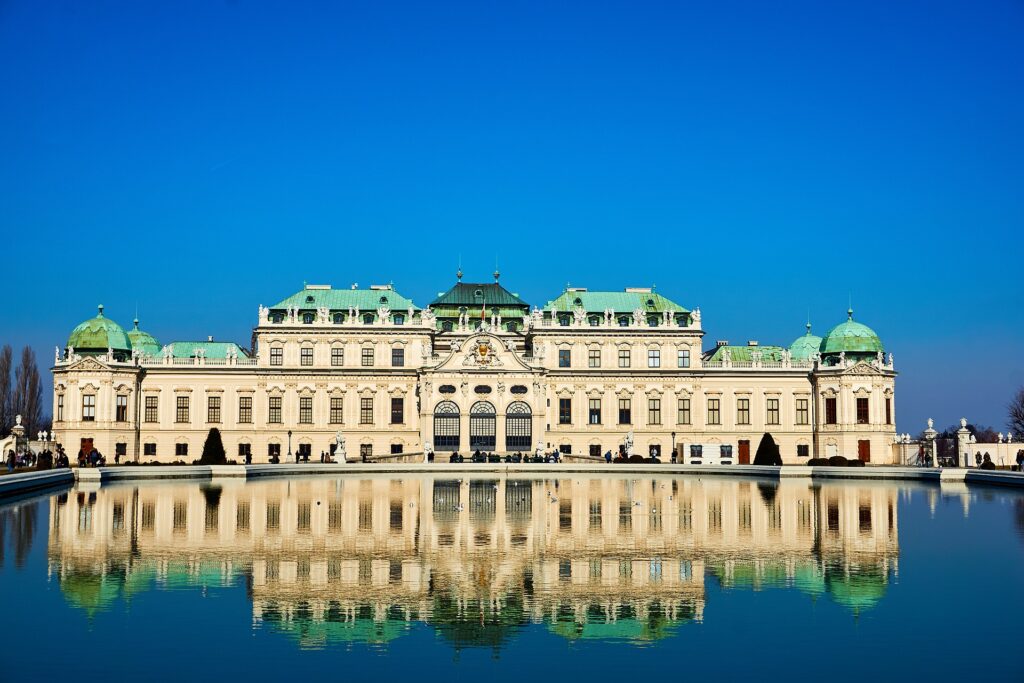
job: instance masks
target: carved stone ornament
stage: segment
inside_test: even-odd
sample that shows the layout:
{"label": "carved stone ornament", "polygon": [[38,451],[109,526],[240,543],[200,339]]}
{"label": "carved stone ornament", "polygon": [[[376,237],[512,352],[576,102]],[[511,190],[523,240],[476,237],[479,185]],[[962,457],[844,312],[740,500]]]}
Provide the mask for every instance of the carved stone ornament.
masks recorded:
{"label": "carved stone ornament", "polygon": [[490,340],[486,338],[481,338],[472,344],[470,349],[463,361],[463,366],[493,367],[503,365],[495,350]]}

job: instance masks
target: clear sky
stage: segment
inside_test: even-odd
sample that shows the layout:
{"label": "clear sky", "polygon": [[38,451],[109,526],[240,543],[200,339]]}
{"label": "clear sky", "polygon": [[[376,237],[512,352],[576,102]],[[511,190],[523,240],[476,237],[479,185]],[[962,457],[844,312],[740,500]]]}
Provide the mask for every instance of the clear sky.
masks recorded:
{"label": "clear sky", "polygon": [[818,335],[843,319],[851,296],[856,319],[873,327],[896,357],[898,430],[917,432],[930,415],[943,427],[961,417],[1005,429],[1005,405],[1024,378],[1022,251],[1024,241],[1024,4],[1016,0],[890,2],[468,2],[464,3],[62,2],[0,1],[0,252],[4,310],[0,343],[33,344],[45,365],[71,329],[103,303],[109,315],[128,327],[135,313],[161,343],[212,336],[248,344],[258,304],[272,304],[310,282],[345,286],[388,282],[422,306],[453,283],[460,253],[467,280],[488,280],[498,258],[504,285],[540,305],[570,284],[594,289],[649,285],[687,307],[701,306],[708,347],[717,339],[787,344],[802,332],[808,314]]}

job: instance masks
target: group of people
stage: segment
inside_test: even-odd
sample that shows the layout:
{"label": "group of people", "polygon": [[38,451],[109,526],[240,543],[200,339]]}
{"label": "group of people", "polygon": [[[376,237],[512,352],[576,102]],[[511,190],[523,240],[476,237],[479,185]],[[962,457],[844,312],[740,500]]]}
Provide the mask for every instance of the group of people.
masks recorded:
{"label": "group of people", "polygon": [[[524,454],[520,452],[503,456],[494,453],[482,451],[477,449],[468,461],[476,463],[559,463],[561,455],[558,450],[554,450],[548,453],[534,455]],[[454,463],[459,463],[466,462],[466,458],[457,452],[453,452],[450,458],[449,462]]]}
{"label": "group of people", "polygon": [[40,470],[70,467],[70,462],[62,446],[58,445],[56,451],[45,449],[38,453],[28,449],[18,454],[13,450],[9,450],[4,460],[9,472],[19,468],[33,468]]}

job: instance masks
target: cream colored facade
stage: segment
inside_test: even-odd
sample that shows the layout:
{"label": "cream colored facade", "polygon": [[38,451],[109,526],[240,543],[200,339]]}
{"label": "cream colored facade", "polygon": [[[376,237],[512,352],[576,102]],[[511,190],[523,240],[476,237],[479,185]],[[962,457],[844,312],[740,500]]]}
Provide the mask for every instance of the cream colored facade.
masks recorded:
{"label": "cream colored facade", "polygon": [[[527,311],[512,323],[498,314],[465,313],[443,324],[435,308],[405,310],[355,308],[345,310],[260,307],[250,353],[212,342],[188,343],[189,355],[181,357],[174,342],[154,353],[82,350],[69,346],[57,352],[54,368],[54,434],[72,456],[88,438],[112,462],[115,452],[140,463],[198,459],[210,428],[219,428],[229,457],[240,461],[247,448],[256,463],[308,450],[315,461],[343,435],[349,457],[420,453],[432,448],[443,461],[453,449],[466,456],[478,449],[502,454],[556,449],[579,456],[617,452],[631,433],[636,454],[658,453],[665,462],[673,451],[689,463],[696,445],[704,451],[730,446],[734,462],[751,461],[765,431],[774,436],[786,464],[835,455],[891,463],[895,437],[894,372],[891,358],[816,354],[801,359],[785,350],[773,357],[750,346],[750,361],[704,351],[700,310],[628,315],[579,309],[569,316],[550,309]],[[387,287],[351,292],[376,297],[399,296]],[[308,286],[308,299],[337,291]],[[650,290],[627,290],[630,296],[645,297]]]}
{"label": "cream colored facade", "polygon": [[[448,618],[473,623],[513,610],[533,623],[613,624],[628,615],[645,623],[653,610],[669,621],[703,620],[707,575],[730,587],[788,586],[816,596],[825,593],[852,610],[866,609],[882,599],[899,563],[897,489],[883,486],[811,485],[805,482],[759,483],[741,479],[647,477],[624,479],[581,476],[558,480],[501,477],[453,480],[424,476],[361,479],[344,477],[204,485],[167,483],[82,489],[50,498],[49,564],[67,597],[95,610],[123,593],[185,583],[218,586],[246,576],[256,623],[353,622],[361,618],[374,622],[421,620],[441,627]],[[105,595],[95,591],[106,579],[112,585]]]}

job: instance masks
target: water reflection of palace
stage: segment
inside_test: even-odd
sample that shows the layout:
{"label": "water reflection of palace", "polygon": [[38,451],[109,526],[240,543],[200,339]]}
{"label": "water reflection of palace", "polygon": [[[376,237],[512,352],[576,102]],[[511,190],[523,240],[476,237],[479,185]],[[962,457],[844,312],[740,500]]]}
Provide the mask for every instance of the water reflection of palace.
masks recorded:
{"label": "water reflection of palace", "polygon": [[152,587],[183,585],[218,586],[244,581],[251,595],[255,623],[290,632],[310,647],[337,641],[386,642],[424,621],[457,646],[479,644],[499,645],[510,633],[528,623],[542,623],[563,636],[651,640],[667,634],[679,623],[703,619],[707,576],[727,587],[783,586],[830,598],[857,611],[869,607],[882,598],[898,557],[896,489],[690,478],[444,479],[419,476],[401,479],[308,479],[219,485],[170,484],[78,490],[51,498],[49,559],[67,599],[91,612]]}

